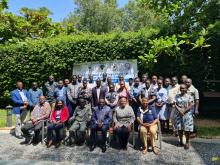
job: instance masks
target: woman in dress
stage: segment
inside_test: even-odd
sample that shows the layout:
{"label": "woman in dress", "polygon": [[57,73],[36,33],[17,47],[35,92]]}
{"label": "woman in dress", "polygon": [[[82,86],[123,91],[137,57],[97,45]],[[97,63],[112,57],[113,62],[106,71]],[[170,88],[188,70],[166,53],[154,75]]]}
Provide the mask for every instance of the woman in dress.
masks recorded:
{"label": "woman in dress", "polygon": [[176,131],[177,129],[178,133],[181,147],[182,145],[183,147],[183,132],[184,132],[186,139],[186,143],[184,146],[185,149],[189,149],[189,144],[190,132],[194,131],[193,130],[193,117],[191,112],[190,111],[191,107],[192,109],[192,100],[191,96],[187,94],[187,88],[185,84],[181,84],[180,87],[180,94],[175,95],[174,104],[175,109],[174,114],[174,126]]}

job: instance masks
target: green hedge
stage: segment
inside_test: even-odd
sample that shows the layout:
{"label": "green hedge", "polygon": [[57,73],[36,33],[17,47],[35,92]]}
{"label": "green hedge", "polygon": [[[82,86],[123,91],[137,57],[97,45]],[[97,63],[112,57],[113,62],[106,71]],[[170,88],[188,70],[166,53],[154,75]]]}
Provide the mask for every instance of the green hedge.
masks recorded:
{"label": "green hedge", "polygon": [[14,88],[15,82],[19,79],[23,80],[28,87],[33,80],[38,81],[42,85],[47,79],[48,75],[53,74],[58,79],[62,79],[71,75],[73,64],[78,63],[94,61],[102,61],[122,59],[136,59],[147,51],[148,47],[148,38],[152,37],[159,32],[156,30],[150,29],[147,31],[133,32],[114,34],[106,34],[100,35],[90,34],[67,36],[58,36],[54,38],[49,38],[38,40],[23,42],[16,44],[0,46],[0,87],[1,96],[8,95],[8,92]]}

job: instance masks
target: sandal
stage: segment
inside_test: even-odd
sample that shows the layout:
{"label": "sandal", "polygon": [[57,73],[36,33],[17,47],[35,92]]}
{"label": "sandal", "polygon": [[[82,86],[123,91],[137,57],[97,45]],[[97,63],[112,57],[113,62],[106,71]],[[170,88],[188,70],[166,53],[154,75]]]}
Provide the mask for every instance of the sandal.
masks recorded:
{"label": "sandal", "polygon": [[147,152],[147,148],[145,148],[142,152],[144,155],[147,154],[148,150]]}
{"label": "sandal", "polygon": [[157,147],[153,147],[153,153],[154,151],[155,155],[159,155],[160,153],[159,149]]}

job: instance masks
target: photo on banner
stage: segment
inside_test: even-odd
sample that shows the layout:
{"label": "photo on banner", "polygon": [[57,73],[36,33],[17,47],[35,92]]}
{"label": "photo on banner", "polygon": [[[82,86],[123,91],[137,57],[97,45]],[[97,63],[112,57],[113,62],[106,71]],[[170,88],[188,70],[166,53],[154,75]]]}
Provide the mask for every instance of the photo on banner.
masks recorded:
{"label": "photo on banner", "polygon": [[84,78],[88,78],[88,75],[92,74],[95,80],[98,78],[102,78],[103,73],[107,73],[108,76],[112,77],[112,81],[113,83],[117,83],[118,81],[118,77],[121,73],[124,77],[126,82],[128,82],[129,78],[134,78],[138,76],[137,60],[133,59],[131,60],[117,60],[113,61],[97,62],[92,62],[76,64],[73,65],[73,75],[76,74],[74,75],[82,74]]}

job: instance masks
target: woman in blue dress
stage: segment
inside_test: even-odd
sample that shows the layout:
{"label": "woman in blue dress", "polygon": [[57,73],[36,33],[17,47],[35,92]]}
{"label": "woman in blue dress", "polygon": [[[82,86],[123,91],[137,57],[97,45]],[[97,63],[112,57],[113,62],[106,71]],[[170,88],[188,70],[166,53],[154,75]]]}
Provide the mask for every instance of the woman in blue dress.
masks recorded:
{"label": "woman in blue dress", "polygon": [[181,147],[182,145],[183,147],[183,132],[184,132],[186,139],[186,143],[184,146],[185,149],[189,149],[189,144],[190,132],[194,131],[193,130],[193,118],[192,114],[190,110],[192,106],[192,100],[191,96],[187,94],[187,89],[185,84],[181,84],[183,85],[180,85],[180,94],[178,94],[176,95],[174,100],[175,104],[174,103],[175,108],[174,115],[174,126],[176,131],[177,129],[178,133]]}

